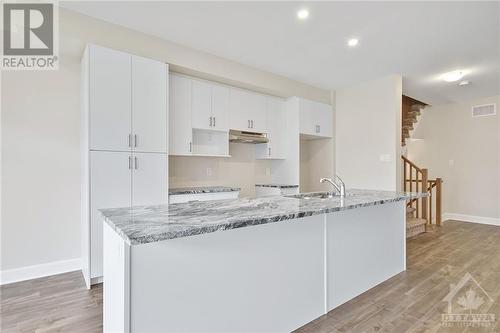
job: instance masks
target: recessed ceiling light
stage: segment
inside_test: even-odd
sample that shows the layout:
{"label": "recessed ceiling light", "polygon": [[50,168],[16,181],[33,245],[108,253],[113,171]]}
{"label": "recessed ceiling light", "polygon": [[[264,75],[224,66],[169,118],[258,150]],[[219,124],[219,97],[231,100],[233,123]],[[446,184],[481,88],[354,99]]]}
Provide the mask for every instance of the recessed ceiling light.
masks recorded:
{"label": "recessed ceiling light", "polygon": [[302,9],[297,12],[297,17],[302,20],[304,20],[308,18],[309,16],[309,11],[306,9]]}
{"label": "recessed ceiling light", "polygon": [[470,81],[466,80],[464,80],[460,82],[457,84],[460,86],[465,86],[470,84]]}
{"label": "recessed ceiling light", "polygon": [[358,39],[354,38],[350,39],[349,39],[347,43],[349,47],[354,47],[358,45],[359,41]]}
{"label": "recessed ceiling light", "polygon": [[456,70],[458,71],[454,71],[446,73],[441,76],[444,81],[449,82],[454,82],[459,80],[463,78],[464,75],[462,71]]}

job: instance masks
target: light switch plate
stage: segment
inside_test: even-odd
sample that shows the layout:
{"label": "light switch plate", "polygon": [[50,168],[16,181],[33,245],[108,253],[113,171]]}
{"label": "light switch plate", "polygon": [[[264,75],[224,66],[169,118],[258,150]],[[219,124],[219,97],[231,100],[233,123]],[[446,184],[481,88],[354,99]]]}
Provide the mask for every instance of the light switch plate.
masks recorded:
{"label": "light switch plate", "polygon": [[388,154],[383,154],[379,155],[379,161],[382,162],[390,162],[391,160],[391,156]]}

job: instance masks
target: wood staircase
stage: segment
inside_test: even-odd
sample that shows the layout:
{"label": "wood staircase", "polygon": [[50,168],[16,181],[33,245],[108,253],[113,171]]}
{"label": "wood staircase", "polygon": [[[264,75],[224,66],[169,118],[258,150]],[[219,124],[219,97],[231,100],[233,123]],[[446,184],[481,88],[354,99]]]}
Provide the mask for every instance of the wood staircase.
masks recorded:
{"label": "wood staircase", "polygon": [[410,132],[414,129],[415,125],[418,121],[418,118],[421,114],[421,110],[429,104],[427,104],[422,102],[408,96],[402,95],[402,131],[401,142],[402,146],[406,146],[406,140],[410,138]]}
{"label": "wood staircase", "polygon": [[[427,231],[428,226],[433,223],[433,216],[435,216],[435,224],[439,226],[441,223],[441,208],[442,178],[428,179],[428,169],[419,167],[402,155],[403,165],[403,190],[406,192],[425,192],[429,194],[427,198],[414,199],[407,202],[407,227],[407,238],[413,237]],[[404,148],[406,141],[410,138],[411,132],[414,128],[422,111],[428,104],[404,95],[402,97],[402,130],[401,143]],[[432,211],[435,207],[435,212]]]}
{"label": "wood staircase", "polygon": [[427,231],[428,226],[434,223],[439,227],[441,224],[442,187],[442,178],[428,179],[428,169],[419,167],[402,155],[403,165],[403,190],[406,192],[417,192],[428,193],[427,197],[409,200],[407,203],[407,238],[412,237]]}

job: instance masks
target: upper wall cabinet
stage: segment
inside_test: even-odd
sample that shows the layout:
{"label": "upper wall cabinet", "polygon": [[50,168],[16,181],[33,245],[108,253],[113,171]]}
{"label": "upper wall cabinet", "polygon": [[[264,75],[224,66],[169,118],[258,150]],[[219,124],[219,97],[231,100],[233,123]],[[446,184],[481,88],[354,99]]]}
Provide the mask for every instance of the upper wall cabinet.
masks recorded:
{"label": "upper wall cabinet", "polygon": [[194,79],[192,81],[192,127],[198,129],[215,130],[228,131],[229,89],[230,88],[205,81]]}
{"label": "upper wall cabinet", "polygon": [[229,127],[236,130],[256,132],[263,133],[267,132],[266,115],[266,96],[237,88],[231,88],[230,93],[230,108]]}
{"label": "upper wall cabinet", "polygon": [[168,65],[157,61],[140,57],[94,45],[89,45],[89,80],[88,87],[89,91],[90,129],[90,150],[122,151],[167,152],[167,87]]}
{"label": "upper wall cabinet", "polygon": [[267,131],[269,142],[265,144],[260,144],[256,145],[256,159],[285,159],[287,150],[287,140],[286,135],[287,131],[286,104],[285,100],[275,97],[268,96],[266,99],[266,113]]}
{"label": "upper wall cabinet", "polygon": [[156,61],[136,56],[132,56],[132,122],[133,144],[133,150],[137,151],[152,152],[167,152],[167,99],[168,89],[167,85],[168,69],[166,64]]}
{"label": "upper wall cabinet", "polygon": [[170,74],[169,120],[169,155],[188,155],[192,154],[192,119],[191,115],[192,99],[192,80],[183,76],[172,74]]}
{"label": "upper wall cabinet", "polygon": [[227,157],[229,153],[228,128],[229,88],[213,83],[188,77],[180,74],[170,74],[169,122],[170,126],[169,137],[169,154],[181,156],[212,156]]}
{"label": "upper wall cabinet", "polygon": [[319,138],[329,138],[333,137],[333,113],[330,105],[326,104],[299,98],[300,129],[300,133],[308,136],[312,138],[316,137]]}
{"label": "upper wall cabinet", "polygon": [[90,126],[90,149],[95,150],[126,151],[131,149],[131,56],[125,53],[93,45],[89,45],[89,81],[88,86],[89,92]]}

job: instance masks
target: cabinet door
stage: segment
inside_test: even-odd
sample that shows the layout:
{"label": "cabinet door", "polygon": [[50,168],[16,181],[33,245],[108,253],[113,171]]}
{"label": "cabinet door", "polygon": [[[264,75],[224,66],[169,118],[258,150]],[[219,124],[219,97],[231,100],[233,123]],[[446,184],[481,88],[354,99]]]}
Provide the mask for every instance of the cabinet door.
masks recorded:
{"label": "cabinet door", "polygon": [[114,152],[92,151],[90,154],[90,175],[91,221],[90,225],[91,245],[90,255],[91,261],[91,278],[102,276],[103,262],[103,220],[97,209],[110,208],[127,207],[131,206],[131,157],[130,153],[124,152]]}
{"label": "cabinet door", "polygon": [[168,67],[164,63],[141,57],[133,56],[132,59],[132,121],[133,149],[137,151],[158,152],[167,152],[167,89]]}
{"label": "cabinet door", "polygon": [[213,124],[212,119],[211,109],[212,99],[212,85],[207,82],[196,80],[192,80],[192,127],[202,129],[211,129]]}
{"label": "cabinet door", "polygon": [[270,158],[278,159],[282,159],[286,158],[286,152],[287,148],[286,141],[286,126],[287,122],[286,120],[285,101],[277,98],[268,97],[267,102],[267,121],[269,141],[269,151],[268,153]]}
{"label": "cabinet door", "polygon": [[273,97],[267,97],[266,106],[266,111],[267,117],[266,121],[267,125],[267,132],[269,140],[268,144],[260,144],[256,145],[256,159],[282,159],[286,158],[287,149],[286,136],[286,129],[287,123],[285,105],[285,101],[281,99]]}
{"label": "cabinet door", "polygon": [[125,53],[93,45],[89,46],[89,97],[90,119],[90,150],[103,150],[126,151],[131,149],[130,145],[131,123],[131,56]]}
{"label": "cabinet door", "polygon": [[318,122],[320,126],[320,135],[326,137],[333,137],[333,113],[331,105],[320,103],[318,103],[318,108],[317,112],[318,116]]}
{"label": "cabinet door", "polygon": [[230,104],[229,127],[232,129],[246,131],[251,131],[250,121],[249,106],[251,98],[249,92],[243,90],[237,89],[230,89]]}
{"label": "cabinet door", "polygon": [[228,119],[230,92],[229,88],[222,86],[214,84],[212,87],[212,115],[213,119],[212,128],[220,130],[228,130],[229,126],[228,123]]}
{"label": "cabinet door", "polygon": [[317,103],[315,112],[317,120],[319,127],[319,135],[326,137],[333,137],[333,112],[331,106],[326,104],[321,103]]}
{"label": "cabinet door", "polygon": [[310,135],[317,135],[316,119],[314,103],[311,101],[300,98],[299,101],[299,106],[300,128],[300,133]]}
{"label": "cabinet door", "polygon": [[169,154],[174,155],[192,155],[192,136],[191,113],[191,80],[181,76],[170,74],[170,81],[169,116]]}
{"label": "cabinet door", "polygon": [[251,98],[250,99],[249,107],[248,111],[247,111],[251,120],[251,131],[256,132],[263,133],[267,133],[266,108],[266,96],[258,94],[250,93]]}
{"label": "cabinet door", "polygon": [[168,203],[168,167],[167,154],[149,153],[134,153],[133,160],[132,185],[132,206],[143,205],[152,205]]}

